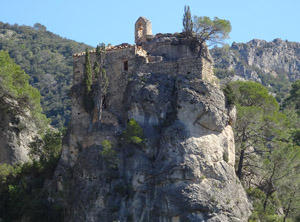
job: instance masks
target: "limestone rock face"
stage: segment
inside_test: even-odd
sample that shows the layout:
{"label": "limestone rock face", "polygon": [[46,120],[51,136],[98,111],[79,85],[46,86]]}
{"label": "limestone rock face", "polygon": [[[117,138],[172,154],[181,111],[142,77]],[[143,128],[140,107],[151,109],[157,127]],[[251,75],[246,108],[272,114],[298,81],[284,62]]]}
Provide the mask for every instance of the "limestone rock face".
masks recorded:
{"label": "limestone rock face", "polygon": [[225,57],[220,55],[219,51],[216,49],[212,49],[211,52],[215,62],[215,67],[220,68],[233,69],[237,75],[249,80],[261,82],[259,73],[267,74],[275,76],[280,75],[285,75],[289,80],[294,81],[300,78],[300,43],[294,42],[284,41],[280,39],[276,39],[270,42],[263,40],[254,39],[246,43],[233,43]]}
{"label": "limestone rock face", "polygon": [[29,160],[28,152],[30,142],[32,142],[34,137],[38,135],[38,129],[31,118],[30,111],[23,107],[16,101],[1,95],[0,102],[0,163],[14,164],[15,163],[25,162]]}
{"label": "limestone rock face", "polygon": [[[185,75],[164,75],[153,73],[137,73],[128,79],[124,90],[120,89],[122,101],[121,110],[116,114],[116,107],[109,103],[103,110],[103,115],[110,115],[116,121],[101,123],[93,123],[90,114],[84,111],[82,87],[77,84],[72,94],[73,107],[71,124],[64,144],[62,157],[56,172],[54,181],[57,185],[56,189],[64,191],[68,198],[66,204],[66,221],[101,221],[105,222],[122,221],[151,222],[155,221],[168,222],[187,221],[191,222],[206,221],[212,222],[223,221],[247,221],[251,208],[244,190],[235,174],[234,168],[235,152],[233,132],[229,122],[234,112],[226,109],[224,95],[217,87],[197,78],[191,78]],[[145,144],[141,146],[126,143],[121,139],[120,135],[129,119],[135,119],[144,130],[145,138]],[[101,143],[104,139],[109,140],[117,152],[117,157],[111,161],[100,154],[102,148]],[[109,90],[106,99],[110,100]],[[227,114],[231,112],[231,117]]]}

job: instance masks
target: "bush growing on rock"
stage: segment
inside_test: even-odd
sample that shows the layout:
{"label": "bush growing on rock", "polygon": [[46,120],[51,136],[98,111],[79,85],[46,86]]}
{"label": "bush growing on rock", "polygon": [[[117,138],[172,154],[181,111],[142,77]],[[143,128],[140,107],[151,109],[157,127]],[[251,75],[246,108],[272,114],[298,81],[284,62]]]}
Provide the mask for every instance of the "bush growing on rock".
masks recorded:
{"label": "bush growing on rock", "polygon": [[117,166],[118,159],[116,151],[112,149],[112,145],[111,145],[110,141],[107,140],[103,140],[101,144],[102,148],[103,148],[101,152],[100,150],[100,154],[111,168],[116,168]]}
{"label": "bush growing on rock", "polygon": [[116,151],[113,150],[110,141],[106,140],[103,140],[101,144],[103,148],[101,152],[100,151],[100,155],[106,158],[111,158],[116,156]]}
{"label": "bush growing on rock", "polygon": [[143,135],[143,130],[137,122],[133,119],[131,119],[128,123],[126,130],[123,132],[122,137],[123,139],[124,137],[125,142],[129,144],[132,143],[130,144],[142,145],[143,141],[144,133]]}

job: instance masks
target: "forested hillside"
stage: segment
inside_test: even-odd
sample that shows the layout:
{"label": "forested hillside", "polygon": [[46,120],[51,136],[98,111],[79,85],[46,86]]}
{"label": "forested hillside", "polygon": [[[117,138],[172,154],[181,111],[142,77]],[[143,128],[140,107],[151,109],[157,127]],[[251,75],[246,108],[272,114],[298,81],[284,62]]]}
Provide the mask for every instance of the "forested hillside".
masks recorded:
{"label": "forested hillside", "polygon": [[63,38],[46,30],[46,27],[38,23],[31,27],[27,26],[11,25],[0,22],[0,50],[4,50],[8,51],[10,56],[30,77],[30,84],[37,88],[41,94],[41,104],[46,115],[53,120],[51,124],[59,128],[65,125],[69,121],[70,107],[70,102],[68,92],[71,85],[73,68],[72,67],[72,55],[77,52],[84,51],[87,45]]}

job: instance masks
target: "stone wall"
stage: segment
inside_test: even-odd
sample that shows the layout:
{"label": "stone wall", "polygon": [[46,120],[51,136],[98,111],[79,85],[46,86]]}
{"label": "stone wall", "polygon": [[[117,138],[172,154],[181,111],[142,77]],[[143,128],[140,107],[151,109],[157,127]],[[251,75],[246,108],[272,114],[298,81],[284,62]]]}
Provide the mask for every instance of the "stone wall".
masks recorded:
{"label": "stone wall", "polygon": [[[128,82],[131,77],[140,73],[154,73],[164,75],[173,75],[171,76],[185,75],[191,78],[199,78],[216,85],[216,78],[213,73],[213,62],[206,45],[201,46],[197,38],[184,38],[177,34],[159,34],[137,46],[127,44],[123,44],[116,46],[111,46],[107,49],[104,61],[104,66],[108,80],[108,87],[106,95],[100,92],[95,102],[98,107],[93,116],[91,121],[95,123],[99,121],[112,124],[112,118],[114,125],[118,125],[118,120],[123,119],[119,114],[123,112],[122,107],[123,97]],[[85,71],[85,53],[82,53],[74,55],[74,64],[73,91],[83,86]],[[85,111],[73,108],[72,114],[72,118],[78,117]],[[91,66],[96,62],[96,54],[94,49],[90,54]],[[94,74],[93,81],[93,85],[100,87],[102,80],[96,79]],[[106,110],[100,110],[103,105]],[[78,107],[84,106],[79,102]],[[107,113],[101,117],[103,112]],[[76,98],[77,94],[73,100],[78,100]],[[86,121],[89,122],[88,118]]]}
{"label": "stone wall", "polygon": [[[148,40],[142,43],[141,41],[139,46],[129,46],[122,49],[122,47],[116,46],[111,50],[106,52],[105,67],[109,79],[114,82],[112,89],[119,88],[120,78],[123,82],[125,77],[138,72],[149,73],[151,72],[165,74],[179,74],[196,76],[211,83],[216,84],[216,78],[213,73],[213,61],[205,44],[200,47],[199,39],[198,41],[195,37],[187,39],[177,34],[159,34]],[[84,55],[80,54],[81,56],[74,57],[74,82],[75,84],[83,80],[84,72]],[[128,61],[128,70],[124,71],[124,62]],[[92,52],[91,57],[92,65],[95,60],[95,54]],[[201,48],[201,53],[199,52]]]}
{"label": "stone wall", "polygon": [[202,79],[215,85],[218,85],[217,79],[214,75],[213,72],[213,66],[212,62],[209,61],[205,58],[201,58],[202,62],[201,60],[202,68]]}

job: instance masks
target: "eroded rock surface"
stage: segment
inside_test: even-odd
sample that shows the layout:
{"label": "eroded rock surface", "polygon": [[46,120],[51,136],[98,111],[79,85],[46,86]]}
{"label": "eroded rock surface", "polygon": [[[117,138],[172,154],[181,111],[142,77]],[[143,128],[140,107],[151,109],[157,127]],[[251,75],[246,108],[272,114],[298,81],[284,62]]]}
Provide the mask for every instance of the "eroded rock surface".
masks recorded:
{"label": "eroded rock surface", "polygon": [[25,162],[29,160],[28,151],[29,153],[29,145],[38,134],[38,129],[35,124],[29,110],[24,105],[20,105],[17,101],[1,94],[0,103],[0,163],[5,163],[9,164],[20,163]]}
{"label": "eroded rock surface", "polygon": [[[79,119],[72,119],[70,130],[64,149],[60,165],[56,173],[60,190],[68,190],[70,197],[67,209],[67,221],[189,221],[247,221],[251,208],[243,188],[235,175],[234,168],[234,140],[231,126],[228,124],[229,118],[223,94],[218,88],[197,78],[146,73],[140,73],[129,79],[123,98],[123,106],[119,118],[118,124],[102,124],[96,126],[91,123],[87,114]],[[144,128],[146,145],[141,147],[131,144],[125,144],[119,137],[127,120],[133,118]],[[114,163],[117,167],[111,165],[99,154],[102,148],[100,144],[105,139],[110,140],[119,155]],[[77,104],[72,110],[78,112],[83,112],[82,104]],[[82,100],[76,96],[76,101]],[[109,113],[109,106],[105,112]]]}
{"label": "eroded rock surface", "polygon": [[[96,53],[92,51],[90,57],[92,64],[98,63],[105,68],[108,81],[108,88],[104,89],[105,77],[94,74],[90,94],[85,89],[85,54],[74,54],[74,72],[73,85],[71,90],[72,104],[71,122],[64,143],[61,159],[50,190],[64,195],[66,217],[65,220],[70,222],[91,221],[109,222],[113,221],[130,222],[190,222],[207,221],[212,222],[247,221],[251,207],[244,190],[234,172],[235,153],[234,140],[231,126],[235,118],[235,108],[226,108],[224,94],[217,86],[216,78],[213,73],[213,62],[207,47],[194,36],[187,38],[180,34],[158,34],[153,36],[143,32],[143,23],[137,23],[137,37],[142,34],[136,45],[121,44],[120,46],[109,47],[105,52]],[[144,132],[143,143],[139,145],[129,142],[122,136],[127,124],[133,118],[142,128]],[[109,140],[116,153],[102,153],[104,140]],[[149,22],[144,18],[140,18],[144,23]]]}

